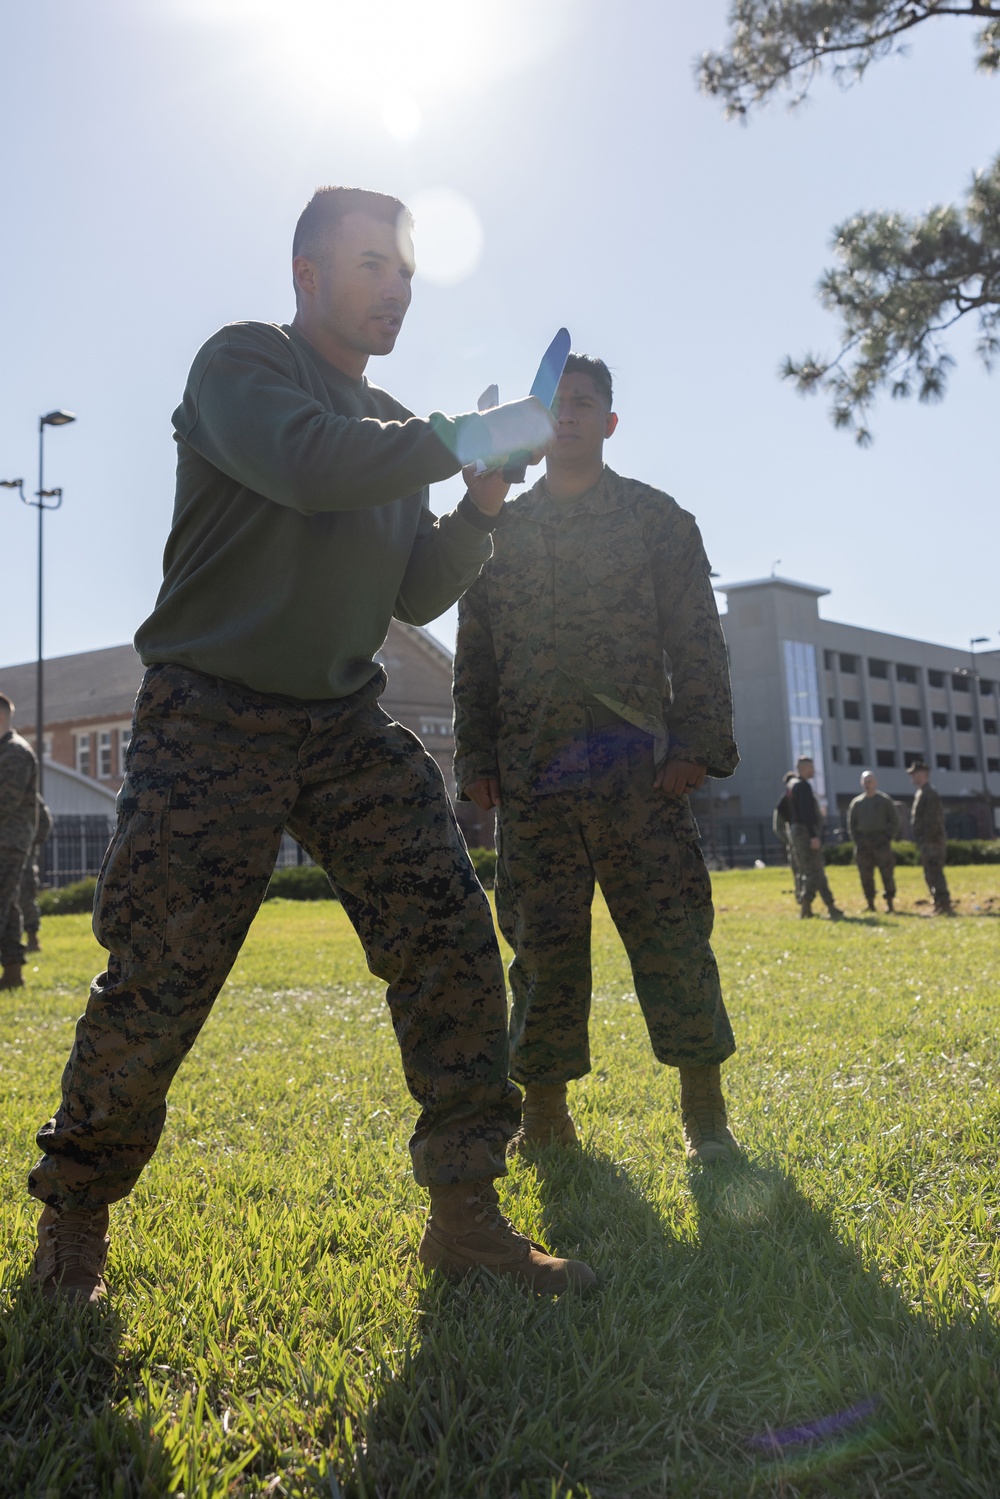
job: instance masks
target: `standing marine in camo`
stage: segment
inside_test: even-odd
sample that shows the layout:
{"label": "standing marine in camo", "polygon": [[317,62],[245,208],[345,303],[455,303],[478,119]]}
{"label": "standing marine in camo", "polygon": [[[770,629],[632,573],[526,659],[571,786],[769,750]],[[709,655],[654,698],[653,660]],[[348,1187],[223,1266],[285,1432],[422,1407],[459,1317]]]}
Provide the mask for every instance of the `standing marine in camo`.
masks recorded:
{"label": "standing marine in camo", "polygon": [[900,826],[899,812],[894,802],[886,793],[878,791],[876,776],[867,770],[861,777],[862,793],[851,801],[848,810],[848,832],[855,845],[855,855],[863,891],[870,911],[875,911],[875,869],[880,871],[887,910],[893,912],[896,889],[894,873],[896,863],[891,841],[898,837]]}
{"label": "standing marine in camo", "polygon": [[[198,1035],[264,895],[286,826],[328,874],[366,949],[370,969],[384,981],[408,1086],[420,1108],[410,1146],[415,1179],[431,1196],[419,1257],[426,1266],[457,1276],[482,1266],[544,1292],[594,1283],[586,1265],[549,1256],[501,1215],[493,1180],[505,1172],[505,1147],[520,1118],[520,1098],[508,1079],[503,972],[488,904],[473,872],[437,767],[420,742],[379,708],[385,675],[374,659],[393,617],[421,624],[441,613],[479,573],[508,486],[494,468],[477,477],[471,459],[495,459],[543,445],[552,431],[549,414],[531,398],[484,415],[419,419],[364,377],[369,357],[391,352],[411,298],[410,217],[398,199],[353,189],[317,191],[299,219],[292,251],[297,313],[292,324],[232,323],[198,353],[175,422],[178,486],[161,593],[135,640],[147,671],[138,696],[117,823],[95,897],[95,932],[109,953],[107,970],[96,978],[63,1077],[61,1107],[37,1135],[43,1153],[28,1188],[43,1204],[33,1278],[43,1292],[96,1301],[103,1295],[109,1204],[127,1195],[159,1142],[171,1080]],[[455,511],[434,520],[427,485],[457,473],[465,460],[468,490]]]}
{"label": "standing marine in camo", "polygon": [[52,831],[53,823],[51,811],[42,797],[37,795],[37,825],[34,839],[23,869],[19,895],[26,949],[29,954],[41,952],[39,937],[41,914],[37,898],[40,881],[40,862],[42,850]]}
{"label": "standing marine in camo", "polygon": [[737,765],[727,658],[705,552],[695,520],[668,495],[604,467],[603,444],[616,428],[610,373],[603,361],[573,354],[560,383],[545,478],[505,508],[490,561],[461,602],[455,661],[456,779],[461,792],[482,807],[498,806],[496,900],[500,928],[512,947],[511,1075],[525,1086],[524,1120],[517,1144],[572,1143],[577,1138],[567,1102],[567,1084],[590,1071],[591,907],[597,881],[625,944],[655,1057],[680,1069],[682,1120],[688,1157],[703,1164],[736,1154],[721,1091],[719,1065],[736,1049],[710,942],[714,916],[710,883],[686,795],[711,776],[728,777]]}
{"label": "standing marine in camo", "polygon": [[0,989],[23,988],[24,946],[22,942],[22,922],[20,892],[23,870],[34,840],[36,828],[37,762],[32,746],[12,729],[13,705],[6,696],[0,694],[0,966]]}
{"label": "standing marine in camo", "polygon": [[929,766],[921,759],[916,759],[907,768],[907,773],[916,789],[911,809],[911,825],[928,889],[932,897],[935,915],[955,916],[944,869],[947,855],[947,835],[943,805],[939,794],[930,783]]}
{"label": "standing marine in camo", "polygon": [[796,761],[796,776],[788,784],[789,827],[793,866],[796,870],[797,896],[801,919],[811,918],[813,901],[818,893],[826,906],[831,920],[841,920],[843,914],[836,905],[827,877],[822,851],[822,814],[810,783],[815,773],[814,760],[804,754]]}

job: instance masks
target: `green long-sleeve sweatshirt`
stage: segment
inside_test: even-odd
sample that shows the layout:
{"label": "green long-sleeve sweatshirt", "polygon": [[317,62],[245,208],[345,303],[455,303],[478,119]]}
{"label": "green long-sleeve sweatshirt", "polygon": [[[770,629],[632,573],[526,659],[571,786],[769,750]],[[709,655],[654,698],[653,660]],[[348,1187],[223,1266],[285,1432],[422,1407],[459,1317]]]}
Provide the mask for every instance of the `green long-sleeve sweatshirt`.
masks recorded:
{"label": "green long-sleeve sweatshirt", "polygon": [[386,392],[345,375],[322,358],[294,327],[250,322],[228,325],[209,340],[196,356],[181,404],[173,416],[178,453],[175,507],[164,555],[164,580],[154,610],[135,635],[136,648],[144,663],[177,663],[270,693],[308,700],[345,697],[361,688],[378,669],[373,660],[393,616],[409,623],[424,624],[450,606],[477,575],[492,546],[468,499],[457,510],[436,520],[429,508],[427,485],[456,474],[462,461],[490,450],[485,425],[479,416],[416,418]]}

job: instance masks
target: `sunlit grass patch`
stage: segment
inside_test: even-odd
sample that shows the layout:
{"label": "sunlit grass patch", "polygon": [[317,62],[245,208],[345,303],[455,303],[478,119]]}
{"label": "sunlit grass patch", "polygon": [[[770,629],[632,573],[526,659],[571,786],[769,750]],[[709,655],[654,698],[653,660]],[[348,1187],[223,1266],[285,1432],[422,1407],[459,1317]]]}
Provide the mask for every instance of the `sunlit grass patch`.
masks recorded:
{"label": "sunlit grass patch", "polygon": [[173,1093],[162,1147],[130,1200],[112,1209],[114,1308],[100,1317],[35,1304],[23,1289],[35,1209],[22,1193],[35,1129],[50,1114],[88,979],[102,964],[85,916],[46,919],[37,971],[0,1008],[4,1396],[0,1418],[0,1493],[15,1495],[280,1495],[491,1496],[993,1495],[998,1491],[998,1138],[996,986],[1000,873],[983,865],[948,872],[963,914],[956,922],[930,918],[919,870],[901,870],[898,916],[865,914],[854,869],[830,870],[848,922],[798,921],[784,870],[716,875],[717,950],[740,1051],[723,1072],[734,1126],[749,1155],[742,1168],[692,1174],[680,1148],[676,1077],[652,1062],[624,954],[602,905],[595,914],[594,1071],[571,1090],[583,1150],[515,1164],[502,1196],[525,1230],[593,1263],[602,1284],[596,1297],[533,1301],[505,1284],[436,1285],[415,1262],[424,1202],[411,1181],[406,1143],[413,1115],[380,991],[336,902],[267,904]]}

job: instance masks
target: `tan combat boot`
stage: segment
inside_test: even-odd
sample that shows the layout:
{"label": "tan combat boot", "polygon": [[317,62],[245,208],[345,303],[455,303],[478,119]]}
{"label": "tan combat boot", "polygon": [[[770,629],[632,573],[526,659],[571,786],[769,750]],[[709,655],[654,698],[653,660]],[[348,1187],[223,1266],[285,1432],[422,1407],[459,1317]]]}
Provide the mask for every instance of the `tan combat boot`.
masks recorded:
{"label": "tan combat boot", "polygon": [[719,1065],[684,1066],[679,1069],[681,1090],[682,1129],[687,1158],[693,1163],[707,1165],[722,1161],[735,1161],[741,1154],[740,1147],[728,1127],[726,1109],[721,1087]]}
{"label": "tan combat boot", "polygon": [[24,987],[22,964],[4,964],[0,973],[0,990],[6,990]]}
{"label": "tan combat boot", "polygon": [[430,1210],[417,1256],[427,1268],[438,1270],[450,1279],[459,1280],[478,1268],[517,1280],[536,1293],[559,1294],[568,1289],[587,1290],[597,1284],[594,1273],[585,1263],[553,1257],[518,1231],[501,1212],[493,1180],[489,1179],[430,1188]]}
{"label": "tan combat boot", "polygon": [[108,1235],[109,1214],[107,1206],[94,1210],[72,1210],[60,1212],[47,1205],[43,1209],[38,1225],[38,1243],[30,1279],[46,1300],[58,1297],[88,1303],[96,1303],[106,1296],[107,1288],[103,1278],[109,1243]]}
{"label": "tan combat boot", "polygon": [[526,1147],[554,1145],[570,1148],[578,1142],[573,1120],[567,1106],[567,1084],[542,1085],[529,1083],[525,1085],[521,1125],[511,1140],[508,1149],[510,1153],[521,1153]]}

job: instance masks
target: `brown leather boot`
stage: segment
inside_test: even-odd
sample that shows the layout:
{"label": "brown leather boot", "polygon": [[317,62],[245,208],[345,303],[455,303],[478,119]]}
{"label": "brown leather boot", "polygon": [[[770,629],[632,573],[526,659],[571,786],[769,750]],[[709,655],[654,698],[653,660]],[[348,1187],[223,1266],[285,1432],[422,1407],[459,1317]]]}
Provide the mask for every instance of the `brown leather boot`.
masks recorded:
{"label": "brown leather boot", "polygon": [[6,990],[24,987],[23,974],[23,968],[21,964],[4,964],[0,973],[0,990]]}
{"label": "brown leather boot", "polygon": [[493,1180],[488,1179],[430,1188],[430,1210],[418,1252],[419,1260],[430,1269],[436,1269],[452,1280],[459,1280],[478,1268],[516,1279],[533,1292],[557,1295],[568,1289],[587,1290],[597,1284],[594,1273],[585,1263],[550,1256],[544,1248],[520,1234],[501,1212]]}
{"label": "brown leather boot", "polygon": [[741,1154],[740,1147],[728,1127],[726,1109],[721,1087],[719,1065],[680,1067],[682,1128],[687,1158],[695,1164],[707,1165],[722,1161],[735,1161]]}
{"label": "brown leather boot", "polygon": [[107,1206],[92,1211],[78,1210],[58,1211],[47,1205],[43,1209],[38,1225],[38,1243],[30,1279],[45,1299],[58,1297],[94,1304],[106,1296],[107,1288],[103,1278],[109,1243],[108,1235],[109,1214]]}
{"label": "brown leather boot", "polygon": [[521,1126],[511,1140],[508,1149],[510,1153],[521,1153],[528,1147],[554,1145],[570,1148],[578,1142],[573,1120],[567,1106],[567,1084],[541,1085],[525,1084]]}

